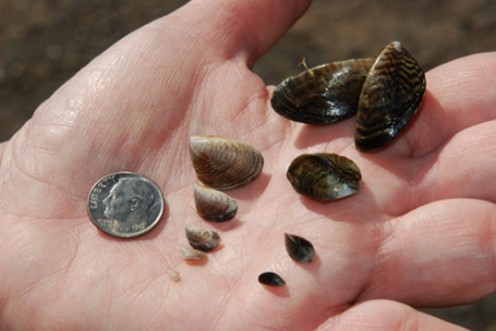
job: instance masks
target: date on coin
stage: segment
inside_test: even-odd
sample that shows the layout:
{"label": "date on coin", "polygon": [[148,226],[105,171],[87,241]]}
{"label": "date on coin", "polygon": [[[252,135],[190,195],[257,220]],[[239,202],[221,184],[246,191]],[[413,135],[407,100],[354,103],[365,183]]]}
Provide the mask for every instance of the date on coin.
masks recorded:
{"label": "date on coin", "polygon": [[87,208],[91,221],[102,231],[115,237],[128,238],[139,236],[149,231],[158,224],[162,216],[164,208],[164,200],[161,192],[157,185],[149,179],[139,174],[130,172],[116,172],[108,175],[100,179],[92,188],[89,194]]}

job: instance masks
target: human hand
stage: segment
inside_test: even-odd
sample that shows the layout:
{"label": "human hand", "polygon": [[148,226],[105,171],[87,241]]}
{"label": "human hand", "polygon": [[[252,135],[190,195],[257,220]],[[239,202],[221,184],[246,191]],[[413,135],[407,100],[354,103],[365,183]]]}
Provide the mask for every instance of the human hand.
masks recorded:
{"label": "human hand", "polygon": [[[469,302],[495,291],[496,279],[493,169],[496,153],[493,143],[496,94],[490,87],[496,84],[496,53],[480,54],[454,61],[427,73],[427,93],[422,107],[411,126],[391,147],[376,154],[358,153],[353,145],[353,119],[326,127],[311,127],[287,121],[269,108],[271,88],[248,69],[307,8],[309,1],[231,1],[194,1],[167,17],[154,22],[123,39],[77,74],[38,109],[35,115],[11,140],[1,145],[0,204],[2,215],[0,270],[0,328],[25,329],[285,329],[416,329],[457,328],[413,309],[408,306],[441,306]],[[184,229],[186,224],[210,225],[199,219],[193,207],[192,190],[196,179],[188,155],[188,137],[195,134],[214,134],[250,143],[265,155],[264,174],[249,186],[229,193],[241,202],[237,221],[216,225],[224,246],[210,255],[205,265],[189,265],[179,257],[179,247],[185,244]],[[117,240],[97,232],[86,215],[87,195],[93,183],[103,175],[120,170],[136,171],[153,179],[162,188],[169,209],[159,226],[147,235],[133,240]],[[291,159],[306,151],[335,152],[352,158],[362,170],[364,184],[358,195],[326,205],[298,196],[284,176]],[[292,262],[285,252],[283,233],[299,234],[313,242],[319,258],[307,267]],[[259,273],[274,270],[288,282],[284,289],[271,291],[257,283]],[[166,276],[171,267],[181,272],[182,280],[176,284]]]}

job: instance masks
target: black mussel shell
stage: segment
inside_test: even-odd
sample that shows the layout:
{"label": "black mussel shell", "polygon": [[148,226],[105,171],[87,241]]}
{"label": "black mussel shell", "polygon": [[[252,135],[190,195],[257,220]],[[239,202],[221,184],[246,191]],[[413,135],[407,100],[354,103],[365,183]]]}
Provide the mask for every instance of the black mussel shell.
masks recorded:
{"label": "black mussel shell", "polygon": [[364,83],[360,96],[357,115],[355,142],[357,149],[364,151],[372,151],[382,148],[398,135],[411,119],[420,107],[426,86],[425,74],[417,62],[405,48],[398,42],[393,42],[384,49],[377,58]]}
{"label": "black mussel shell", "polygon": [[356,114],[360,92],[369,70],[374,62],[374,58],[364,58],[330,63],[309,69],[297,75],[286,79],[276,87],[271,100],[272,108],[279,114],[291,120],[309,124],[329,124],[352,116]]}
{"label": "black mussel shell", "polygon": [[273,272],[265,272],[261,274],[260,274],[258,278],[258,280],[261,284],[269,286],[273,286],[277,287],[279,286],[283,286],[286,284],[282,277],[277,274]]}
{"label": "black mussel shell", "polygon": [[285,234],[285,243],[286,249],[291,258],[297,262],[308,263],[312,262],[315,255],[315,251],[313,246],[311,242],[302,237],[295,235],[289,234]]}
{"label": "black mussel shell", "polygon": [[316,153],[314,154],[304,154],[297,157],[290,165],[287,172],[287,178],[297,192],[316,200],[327,202],[347,197],[358,192],[361,180],[361,173],[358,167],[352,160],[340,155],[329,153]]}

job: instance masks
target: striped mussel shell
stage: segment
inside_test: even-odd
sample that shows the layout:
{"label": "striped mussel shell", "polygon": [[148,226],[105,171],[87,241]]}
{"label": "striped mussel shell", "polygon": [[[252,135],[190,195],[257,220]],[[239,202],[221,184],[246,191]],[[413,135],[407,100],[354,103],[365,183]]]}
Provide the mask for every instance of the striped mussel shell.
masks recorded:
{"label": "striped mussel shell", "polygon": [[218,190],[207,187],[203,185],[196,184],[194,188],[194,200],[198,214],[205,220],[213,222],[222,222],[230,220],[237,214],[238,205],[236,201],[225,193]]}
{"label": "striped mussel shell", "polygon": [[279,114],[291,120],[309,124],[328,124],[356,115],[361,88],[375,59],[371,58],[364,58],[335,62],[318,66],[286,79],[276,87],[271,100],[272,108]]}
{"label": "striped mussel shell", "polygon": [[260,152],[250,145],[236,141],[214,136],[205,135],[201,136],[191,136],[189,146],[192,162],[198,178],[201,182],[208,186],[218,190],[229,190],[245,186],[255,180],[261,172],[264,162],[263,157]]}
{"label": "striped mussel shell", "polygon": [[422,101],[426,86],[425,74],[415,59],[399,42],[393,42],[384,48],[373,65],[363,85],[359,100],[355,136],[355,143],[358,150],[367,152],[377,150],[389,144],[406,126],[418,110]]}
{"label": "striped mussel shell", "polygon": [[200,251],[207,252],[212,250],[216,248],[219,244],[221,239],[219,234],[216,231],[197,227],[191,225],[187,225],[185,229],[186,236],[191,247],[195,249]]}
{"label": "striped mussel shell", "polygon": [[315,153],[313,154],[303,154],[294,159],[290,165],[287,172],[287,177],[295,190],[299,193],[315,200],[326,202],[341,199],[357,193],[359,189],[361,181],[361,172],[357,165],[350,159],[340,155],[331,153]]}

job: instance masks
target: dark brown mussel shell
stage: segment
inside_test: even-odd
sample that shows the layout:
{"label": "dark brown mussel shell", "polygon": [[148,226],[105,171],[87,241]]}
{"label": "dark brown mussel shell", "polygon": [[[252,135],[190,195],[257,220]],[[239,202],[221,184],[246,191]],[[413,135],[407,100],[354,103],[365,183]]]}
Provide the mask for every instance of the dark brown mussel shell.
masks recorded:
{"label": "dark brown mussel shell", "polygon": [[219,137],[213,136],[192,136],[189,143],[190,153],[193,165],[199,180],[210,187],[220,190],[228,190],[244,186],[255,180],[261,172],[264,162],[261,153],[251,146],[240,142]]}
{"label": "dark brown mussel shell", "polygon": [[211,251],[217,247],[221,240],[220,236],[216,231],[210,230],[188,225],[185,230],[187,238],[191,247],[197,250],[205,252]]}
{"label": "dark brown mussel shell", "polygon": [[304,238],[300,236],[289,234],[285,234],[285,246],[288,253],[292,259],[298,262],[304,263],[308,263],[312,262],[315,256],[315,250],[311,242]]}
{"label": "dark brown mussel shell", "polygon": [[260,274],[258,278],[259,282],[264,285],[276,287],[283,286],[286,284],[282,277],[277,274],[273,272],[265,272],[261,274]]}
{"label": "dark brown mussel shell", "polygon": [[357,110],[359,97],[362,86],[371,67],[374,62],[374,58],[364,58],[335,62],[318,66],[286,79],[276,87],[271,100],[272,108],[279,114],[291,120],[309,124],[329,124],[355,115]]}
{"label": "dark brown mussel shell", "polygon": [[417,62],[405,48],[398,42],[394,42],[385,47],[377,58],[364,83],[360,96],[357,115],[355,142],[357,149],[361,151],[374,151],[383,147],[392,141],[408,123],[420,107],[426,86],[425,74]]}
{"label": "dark brown mussel shell", "polygon": [[290,165],[287,172],[287,178],[297,192],[313,199],[326,202],[344,198],[357,193],[361,182],[361,173],[358,167],[352,160],[340,155],[328,153],[316,153],[314,154],[304,154],[297,157]]}
{"label": "dark brown mussel shell", "polygon": [[230,220],[236,215],[238,207],[237,201],[230,197],[225,193],[205,186],[196,184],[194,188],[194,199],[196,208],[199,215],[205,220],[215,222],[222,222]]}

